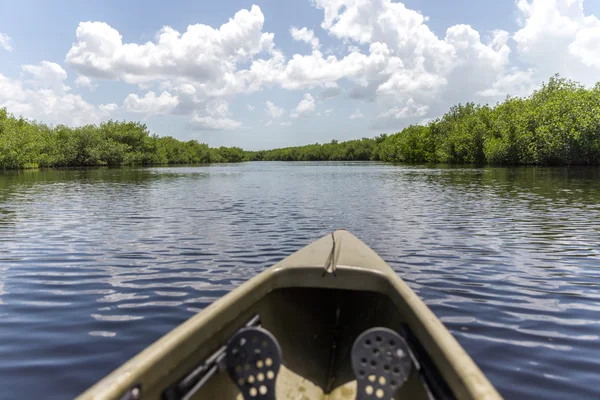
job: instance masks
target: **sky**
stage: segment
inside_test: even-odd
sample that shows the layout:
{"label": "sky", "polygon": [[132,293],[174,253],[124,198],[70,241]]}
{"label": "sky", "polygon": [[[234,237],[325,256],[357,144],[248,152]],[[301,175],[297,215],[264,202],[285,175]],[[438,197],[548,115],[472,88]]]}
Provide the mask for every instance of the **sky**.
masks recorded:
{"label": "sky", "polygon": [[352,139],[396,132],[411,124],[427,122],[442,115],[452,105],[470,101],[493,104],[509,96],[525,96],[556,73],[589,86],[600,80],[600,16],[600,1],[594,0],[347,0],[308,0],[134,1],[66,0],[58,1],[0,0],[0,107],[6,107],[10,113],[54,125],[97,124],[110,119],[143,121],[152,133],[187,140],[194,139],[212,146],[238,146],[252,150]]}

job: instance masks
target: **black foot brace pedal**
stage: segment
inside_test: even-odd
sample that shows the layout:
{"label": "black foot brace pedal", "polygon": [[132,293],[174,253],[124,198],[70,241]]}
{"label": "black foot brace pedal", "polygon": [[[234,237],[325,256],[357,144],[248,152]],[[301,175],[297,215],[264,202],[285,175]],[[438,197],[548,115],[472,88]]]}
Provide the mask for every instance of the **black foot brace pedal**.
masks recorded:
{"label": "black foot brace pedal", "polygon": [[230,376],[242,393],[245,400],[259,399],[268,400],[275,400],[275,381],[281,365],[281,351],[279,345],[273,335],[265,329],[254,327],[248,327],[240,330],[233,336],[227,346],[226,366]]}
{"label": "black foot brace pedal", "polygon": [[373,328],[364,332],[355,340],[352,350],[352,366],[357,382],[357,400],[384,399],[391,399],[400,386],[407,380],[411,371],[412,363],[408,347],[404,339],[397,333],[387,328]]}

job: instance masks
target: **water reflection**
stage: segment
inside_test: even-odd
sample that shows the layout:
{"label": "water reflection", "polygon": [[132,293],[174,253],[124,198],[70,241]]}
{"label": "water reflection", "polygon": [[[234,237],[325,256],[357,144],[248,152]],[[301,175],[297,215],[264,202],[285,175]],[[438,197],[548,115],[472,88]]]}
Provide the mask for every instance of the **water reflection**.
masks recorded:
{"label": "water reflection", "polygon": [[29,171],[0,175],[0,316],[4,324],[0,332],[0,383],[9,396],[57,398],[72,397],[165,333],[264,268],[335,228],[349,228],[382,255],[445,323],[507,398],[588,398],[600,395],[596,386],[600,355],[598,342],[600,301],[598,289],[600,193],[600,168],[460,168],[444,166],[415,167],[352,163],[254,163],[248,164],[193,167]]}

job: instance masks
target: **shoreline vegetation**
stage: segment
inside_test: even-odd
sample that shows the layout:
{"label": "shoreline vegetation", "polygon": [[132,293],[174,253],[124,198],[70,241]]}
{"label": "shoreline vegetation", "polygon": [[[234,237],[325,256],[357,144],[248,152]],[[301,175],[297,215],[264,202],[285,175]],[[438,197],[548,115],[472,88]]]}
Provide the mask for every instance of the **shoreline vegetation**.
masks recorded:
{"label": "shoreline vegetation", "polygon": [[194,140],[184,142],[169,136],[165,137],[150,134],[146,126],[140,122],[113,121],[73,128],[60,125],[53,127],[11,115],[5,108],[0,109],[0,170],[57,167],[153,165],[258,161],[331,161],[376,160],[387,162],[422,163],[459,163],[505,165],[600,165],[600,83],[589,89],[576,82],[562,78],[557,75],[527,97],[509,97],[493,106],[470,103],[454,106],[444,115],[425,125],[412,125],[395,134],[340,142],[333,140],[329,143],[256,151],[246,151],[238,147],[211,148]]}

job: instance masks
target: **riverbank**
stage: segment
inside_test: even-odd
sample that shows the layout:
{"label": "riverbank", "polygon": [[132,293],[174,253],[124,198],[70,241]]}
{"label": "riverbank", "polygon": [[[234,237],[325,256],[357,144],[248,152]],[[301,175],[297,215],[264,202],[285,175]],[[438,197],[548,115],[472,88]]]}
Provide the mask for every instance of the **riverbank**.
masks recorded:
{"label": "riverbank", "polygon": [[576,82],[555,76],[528,97],[513,97],[493,106],[470,103],[454,106],[444,115],[425,125],[412,125],[395,134],[342,142],[334,140],[327,143],[258,151],[246,151],[238,147],[226,147],[212,148],[195,140],[181,141],[169,136],[163,137],[152,135],[143,123],[110,121],[101,124],[72,128],[61,125],[53,127],[13,116],[5,109],[0,109],[0,169],[20,169],[54,167],[148,165],[189,164],[252,161],[345,161],[378,160],[389,162],[422,163],[463,163],[505,165],[600,165],[600,84],[588,89]]}

